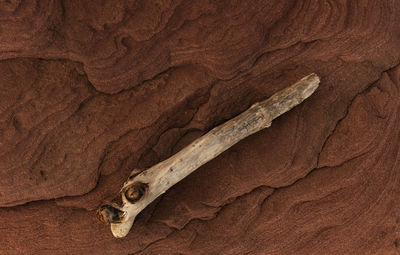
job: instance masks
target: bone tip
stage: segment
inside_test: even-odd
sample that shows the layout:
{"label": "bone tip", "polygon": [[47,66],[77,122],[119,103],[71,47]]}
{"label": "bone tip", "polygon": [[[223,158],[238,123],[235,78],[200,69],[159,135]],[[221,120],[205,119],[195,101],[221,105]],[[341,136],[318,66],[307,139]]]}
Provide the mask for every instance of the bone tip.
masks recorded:
{"label": "bone tip", "polygon": [[134,220],[134,218],[131,219],[125,222],[119,223],[111,224],[111,231],[114,237],[119,238],[124,238],[129,232],[133,224]]}
{"label": "bone tip", "polygon": [[111,230],[112,233],[115,238],[122,238],[127,237],[125,236],[129,233],[125,233],[118,230]]}
{"label": "bone tip", "polygon": [[310,74],[304,77],[297,83],[296,82],[297,86],[295,85],[300,91],[299,90],[302,100],[303,100],[307,98],[312,95],[319,86],[320,80],[319,76],[317,74],[313,73]]}
{"label": "bone tip", "polygon": [[313,89],[313,91],[317,88],[318,88],[320,81],[320,80],[319,76],[315,73],[312,73],[306,76],[302,79],[300,80],[307,81],[307,83],[308,87]]}
{"label": "bone tip", "polygon": [[320,80],[319,76],[315,73],[312,73],[308,75],[303,78],[302,80],[307,80],[311,83],[310,84],[314,85],[318,85],[320,81]]}

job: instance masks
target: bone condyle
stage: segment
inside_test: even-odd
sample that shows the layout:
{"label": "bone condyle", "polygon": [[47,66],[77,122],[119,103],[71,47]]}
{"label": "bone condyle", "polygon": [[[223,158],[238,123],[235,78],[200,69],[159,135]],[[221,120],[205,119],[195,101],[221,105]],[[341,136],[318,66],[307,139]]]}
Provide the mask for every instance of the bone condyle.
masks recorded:
{"label": "bone condyle", "polygon": [[97,211],[97,217],[102,221],[111,224],[111,230],[113,235],[118,238],[125,237],[131,228],[136,217],[140,212],[159,196],[164,193],[171,187],[183,179],[204,164],[213,159],[244,138],[261,130],[270,126],[272,121],[279,116],[293,108],[311,95],[317,88],[319,84],[319,77],[313,73],[301,79],[291,86],[276,93],[266,100],[252,105],[249,109],[205,134],[171,157],[143,171],[137,169],[133,170],[127,181],[124,184],[117,197],[110,203],[102,205]]}

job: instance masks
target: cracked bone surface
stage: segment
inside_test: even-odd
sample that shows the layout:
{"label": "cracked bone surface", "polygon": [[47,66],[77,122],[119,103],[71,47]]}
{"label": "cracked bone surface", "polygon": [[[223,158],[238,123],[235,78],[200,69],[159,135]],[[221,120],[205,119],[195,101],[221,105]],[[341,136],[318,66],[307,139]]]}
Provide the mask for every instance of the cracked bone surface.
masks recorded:
{"label": "cracked bone surface", "polygon": [[118,238],[125,237],[131,228],[136,217],[140,212],[159,196],[164,193],[171,187],[183,179],[204,164],[213,159],[244,138],[261,130],[270,126],[272,121],[279,116],[293,108],[311,95],[317,88],[319,84],[319,77],[313,73],[301,79],[291,86],[276,93],[266,100],[254,104],[247,110],[230,120],[216,127],[204,135],[194,141],[176,154],[152,167],[142,171],[135,169],[124,184],[118,196],[110,203],[102,205],[97,211],[97,217],[102,221],[111,224],[111,230],[113,235]]}

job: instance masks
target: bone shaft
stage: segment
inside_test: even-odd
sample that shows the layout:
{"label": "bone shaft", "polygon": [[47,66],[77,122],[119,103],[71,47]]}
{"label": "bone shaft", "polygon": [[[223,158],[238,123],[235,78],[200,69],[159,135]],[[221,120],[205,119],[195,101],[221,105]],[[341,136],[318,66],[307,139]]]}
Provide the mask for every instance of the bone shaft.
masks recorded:
{"label": "bone shaft", "polygon": [[197,169],[204,164],[213,159],[226,150],[244,138],[261,130],[270,126],[272,120],[289,110],[300,103],[306,98],[311,95],[318,86],[319,80],[315,74],[311,74],[293,85],[275,94],[267,100],[255,104],[246,111],[240,114],[234,118],[215,128],[193,142],[175,155],[147,170],[146,178],[152,185],[150,186],[151,192],[156,197]]}
{"label": "bone shaft", "polygon": [[100,208],[98,212],[102,219],[106,219],[105,221],[111,223],[111,229],[114,236],[119,238],[127,235],[131,227],[136,216],[148,205],[164,192],[203,165],[216,157],[244,138],[270,126],[272,121],[279,116],[288,111],[300,103],[314,92],[318,86],[319,82],[319,78],[316,74],[312,74],[305,77],[291,86],[283,90],[276,93],[267,100],[252,105],[249,109],[221,125],[216,127],[187,146],[181,151],[169,158],[142,172],[138,173],[134,171],[129,179],[125,183],[119,195],[122,205],[106,205]]}
{"label": "bone shaft", "polygon": [[[223,124],[213,129],[209,132],[193,142],[188,146],[172,157],[163,162],[160,167],[156,167],[155,171],[159,171],[160,168],[167,169],[172,169],[176,172],[173,179],[168,176],[163,175],[159,182],[161,182],[166,186],[170,187],[203,165],[231,147],[238,142],[248,136],[270,125],[269,116],[265,116],[260,109],[252,108]],[[168,185],[164,182],[168,180]]]}

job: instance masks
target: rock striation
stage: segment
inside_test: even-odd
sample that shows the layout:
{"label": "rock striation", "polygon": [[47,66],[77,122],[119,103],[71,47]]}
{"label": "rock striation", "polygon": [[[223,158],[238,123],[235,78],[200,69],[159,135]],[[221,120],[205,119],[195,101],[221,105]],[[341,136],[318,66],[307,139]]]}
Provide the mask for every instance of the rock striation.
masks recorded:
{"label": "rock striation", "polygon": [[[396,254],[400,252],[400,207],[397,202],[400,189],[400,26],[400,5],[398,1],[349,0],[327,1],[286,0],[256,1],[74,1],[50,0],[46,1],[2,0],[0,4],[0,254]],[[245,139],[179,183],[143,211],[126,239],[116,240],[109,231],[109,227],[96,222],[93,211],[104,201],[114,197],[132,169],[148,167],[167,158],[204,133],[248,108],[252,103],[263,100],[313,71],[321,77],[320,86],[313,96],[298,107],[275,120],[271,127]]]}

